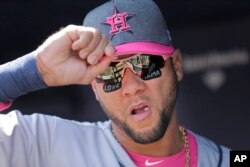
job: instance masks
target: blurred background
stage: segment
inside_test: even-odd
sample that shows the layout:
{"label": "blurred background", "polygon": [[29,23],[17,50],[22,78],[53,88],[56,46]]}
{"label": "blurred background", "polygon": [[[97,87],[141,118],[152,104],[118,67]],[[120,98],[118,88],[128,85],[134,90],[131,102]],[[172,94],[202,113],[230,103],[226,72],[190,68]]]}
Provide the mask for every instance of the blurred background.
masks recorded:
{"label": "blurred background", "polygon": [[[175,46],[181,49],[183,56],[183,62],[185,75],[183,80],[180,84],[177,106],[178,114],[181,123],[186,127],[219,143],[227,146],[233,149],[250,150],[250,75],[250,1],[246,0],[167,0],[156,0],[155,2],[159,5],[167,21]],[[84,17],[86,13],[98,5],[102,4],[106,0],[0,0],[0,45],[1,51],[0,64],[10,61],[35,49],[51,34],[63,27],[69,24],[74,24],[81,25]],[[96,101],[90,86],[68,86],[66,87],[57,87],[34,92],[19,98],[15,101],[13,106],[8,110],[19,109],[22,113],[29,114],[36,112],[59,116],[64,118],[82,121],[95,121],[107,119],[98,103]]]}

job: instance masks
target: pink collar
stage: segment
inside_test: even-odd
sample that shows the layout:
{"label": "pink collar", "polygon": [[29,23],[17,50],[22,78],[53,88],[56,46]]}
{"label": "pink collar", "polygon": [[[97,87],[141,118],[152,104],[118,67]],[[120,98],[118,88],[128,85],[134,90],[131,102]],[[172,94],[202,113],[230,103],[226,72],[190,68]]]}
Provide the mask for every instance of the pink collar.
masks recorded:
{"label": "pink collar", "polygon": [[[164,157],[153,157],[142,155],[126,150],[128,154],[130,157],[138,167],[163,167],[170,166],[168,167],[175,166],[185,166],[185,150],[184,148],[178,153],[170,156]],[[193,134],[189,132],[187,133],[190,149],[190,161],[191,167],[197,167],[197,143],[195,138]]]}

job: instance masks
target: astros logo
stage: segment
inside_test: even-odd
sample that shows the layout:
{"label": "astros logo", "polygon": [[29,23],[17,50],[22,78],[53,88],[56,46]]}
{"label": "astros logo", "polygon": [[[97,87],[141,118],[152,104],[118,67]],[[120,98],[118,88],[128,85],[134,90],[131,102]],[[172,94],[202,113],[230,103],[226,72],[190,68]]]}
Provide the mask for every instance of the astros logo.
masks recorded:
{"label": "astros logo", "polygon": [[116,10],[116,6],[115,8],[112,16],[108,17],[106,21],[103,23],[111,26],[111,29],[109,33],[111,37],[111,38],[118,33],[126,31],[131,31],[131,26],[127,24],[127,22],[130,18],[134,16],[133,14],[128,14],[127,12],[119,13],[117,9]]}

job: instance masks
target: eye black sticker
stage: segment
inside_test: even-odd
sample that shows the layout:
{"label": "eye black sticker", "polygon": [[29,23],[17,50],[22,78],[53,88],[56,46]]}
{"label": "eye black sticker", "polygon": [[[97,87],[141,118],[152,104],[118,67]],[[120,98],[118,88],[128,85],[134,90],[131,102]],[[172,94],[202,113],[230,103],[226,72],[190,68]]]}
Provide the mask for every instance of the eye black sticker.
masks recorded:
{"label": "eye black sticker", "polygon": [[103,85],[103,90],[108,93],[108,92],[112,92],[120,88],[121,88],[121,82],[116,82],[118,83],[109,84],[107,83]]}
{"label": "eye black sticker", "polygon": [[140,77],[144,80],[149,80],[160,77],[161,75],[162,74],[160,69],[156,69],[158,70],[155,70],[149,73],[146,73],[142,76]]}

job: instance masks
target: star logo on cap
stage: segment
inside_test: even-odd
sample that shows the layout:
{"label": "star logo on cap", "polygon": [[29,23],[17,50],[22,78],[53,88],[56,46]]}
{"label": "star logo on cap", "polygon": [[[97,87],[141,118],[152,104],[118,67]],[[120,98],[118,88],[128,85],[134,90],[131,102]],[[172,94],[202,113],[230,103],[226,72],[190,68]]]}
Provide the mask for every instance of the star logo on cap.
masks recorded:
{"label": "star logo on cap", "polygon": [[110,26],[111,28],[110,32],[109,30],[110,38],[111,38],[115,35],[121,32],[123,32],[127,31],[131,33],[132,33],[131,28],[131,26],[126,22],[136,14],[129,14],[126,12],[120,13],[115,6],[113,13],[113,15],[108,17],[107,18],[105,22],[102,23]]}

